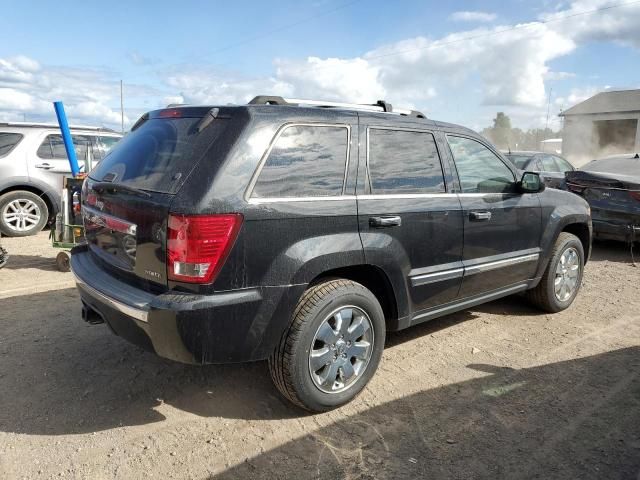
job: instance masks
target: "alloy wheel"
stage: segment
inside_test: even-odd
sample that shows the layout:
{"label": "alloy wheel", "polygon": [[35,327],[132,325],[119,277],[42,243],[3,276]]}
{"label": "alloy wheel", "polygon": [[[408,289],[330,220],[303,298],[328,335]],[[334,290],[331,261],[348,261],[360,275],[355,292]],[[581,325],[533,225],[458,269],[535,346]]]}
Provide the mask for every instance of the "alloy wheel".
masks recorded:
{"label": "alloy wheel", "polygon": [[356,306],[344,306],[334,311],[322,322],[317,330],[311,345],[309,356],[309,369],[313,382],[318,389],[326,393],[337,393],[345,391],[353,385],[363,374],[370,362],[373,350],[374,334],[372,322],[366,312]]}
{"label": "alloy wheel", "polygon": [[11,229],[18,232],[22,232],[30,230],[37,226],[41,219],[41,211],[37,204],[31,200],[25,199],[17,199],[8,203],[4,208],[2,212],[3,221]]}
{"label": "alloy wheel", "polygon": [[554,283],[554,292],[557,300],[564,302],[570,299],[577,289],[580,271],[580,256],[575,248],[571,247],[565,250],[562,254],[556,268],[556,273]]}

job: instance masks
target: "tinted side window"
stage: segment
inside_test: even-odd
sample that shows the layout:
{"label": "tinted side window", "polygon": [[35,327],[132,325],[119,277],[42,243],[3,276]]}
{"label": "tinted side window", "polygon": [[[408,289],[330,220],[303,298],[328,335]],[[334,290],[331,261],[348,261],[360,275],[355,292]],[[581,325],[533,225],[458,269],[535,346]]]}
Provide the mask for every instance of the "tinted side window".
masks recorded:
{"label": "tinted side window", "polygon": [[6,155],[20,142],[23,137],[23,134],[4,132],[0,132],[0,157]]}
{"label": "tinted side window", "polygon": [[512,171],[490,150],[478,141],[462,137],[446,136],[452,151],[463,193],[502,193],[514,191],[515,181]]}
{"label": "tinted side window", "polygon": [[428,133],[370,128],[368,137],[369,171],[371,186],[373,194],[432,193],[445,192],[444,175],[433,135]]}
{"label": "tinted side window", "polygon": [[252,197],[288,197],[333,196],[342,194],[348,146],[348,131],[347,127],[331,126],[294,126],[288,127],[280,134],[266,160],[253,190]]}
{"label": "tinted side window", "polygon": [[[67,159],[67,157],[62,136],[58,134],[49,134],[43,141],[37,151],[37,156],[44,159]],[[92,142],[91,136],[79,135],[72,135],[72,139],[74,146],[77,158],[80,162],[86,158],[87,148]]]}

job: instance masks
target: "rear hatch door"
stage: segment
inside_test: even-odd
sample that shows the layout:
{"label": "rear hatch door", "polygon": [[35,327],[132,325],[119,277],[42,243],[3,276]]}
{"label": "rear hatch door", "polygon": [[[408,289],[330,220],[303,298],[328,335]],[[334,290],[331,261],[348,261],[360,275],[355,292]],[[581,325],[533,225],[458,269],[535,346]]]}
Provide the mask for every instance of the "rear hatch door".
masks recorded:
{"label": "rear hatch door", "polygon": [[188,107],[152,112],[144,116],[90,174],[84,185],[82,207],[88,245],[92,253],[104,267],[124,280],[148,289],[164,290],[167,286],[166,249],[166,229],[171,203],[189,175],[226,127],[224,119],[216,118],[219,110],[199,107]]}

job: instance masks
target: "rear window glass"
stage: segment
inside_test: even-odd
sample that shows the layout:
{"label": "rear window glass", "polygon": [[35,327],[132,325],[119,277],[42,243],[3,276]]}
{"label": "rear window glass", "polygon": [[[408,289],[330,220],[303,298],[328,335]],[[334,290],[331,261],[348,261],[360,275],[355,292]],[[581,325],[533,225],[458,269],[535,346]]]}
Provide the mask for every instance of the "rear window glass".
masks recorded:
{"label": "rear window glass", "polygon": [[348,147],[348,128],[340,126],[289,126],[279,136],[264,164],[254,188],[252,196],[257,198],[327,196],[342,195]]}
{"label": "rear window glass", "polygon": [[137,188],[164,193],[176,193],[196,163],[211,145],[214,139],[224,128],[224,120],[217,119],[200,133],[196,127],[202,118],[188,118],[156,119],[149,119],[116,143],[113,148],[90,174],[91,178],[98,181],[107,181],[129,185]]}
{"label": "rear window glass", "polygon": [[0,156],[7,155],[20,141],[23,137],[23,135],[16,133],[0,132]]}
{"label": "rear window glass", "polygon": [[370,128],[369,133],[369,170],[372,194],[381,194],[441,193],[445,191],[443,172],[433,135],[428,133]]}
{"label": "rear window glass", "polygon": [[531,155],[523,155],[511,154],[507,154],[506,157],[519,169],[524,169],[526,165],[528,162],[532,157]]}

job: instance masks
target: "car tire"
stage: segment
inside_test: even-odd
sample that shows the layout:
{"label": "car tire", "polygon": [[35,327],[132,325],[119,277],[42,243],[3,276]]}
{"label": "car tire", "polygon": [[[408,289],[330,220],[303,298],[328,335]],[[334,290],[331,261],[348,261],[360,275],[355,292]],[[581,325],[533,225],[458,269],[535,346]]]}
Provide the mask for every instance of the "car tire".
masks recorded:
{"label": "car tire", "polygon": [[303,294],[294,311],[292,320],[275,351],[269,359],[269,369],[274,383],[283,396],[296,405],[311,412],[324,412],[346,404],[359,394],[374,374],[380,361],[385,340],[386,330],[383,310],[375,296],[361,284],[349,280],[334,279],[312,286]]}
{"label": "car tire", "polygon": [[49,210],[44,200],[39,196],[31,192],[19,190],[6,193],[0,197],[0,231],[5,235],[9,237],[21,237],[33,235],[41,231],[45,226],[49,217]]}
{"label": "car tire", "polygon": [[538,285],[533,289],[527,292],[527,296],[532,303],[542,310],[552,313],[561,311],[569,307],[576,297],[582,282],[584,263],[584,249],[582,243],[575,235],[565,232],[561,232],[555,242],[549,263]]}

